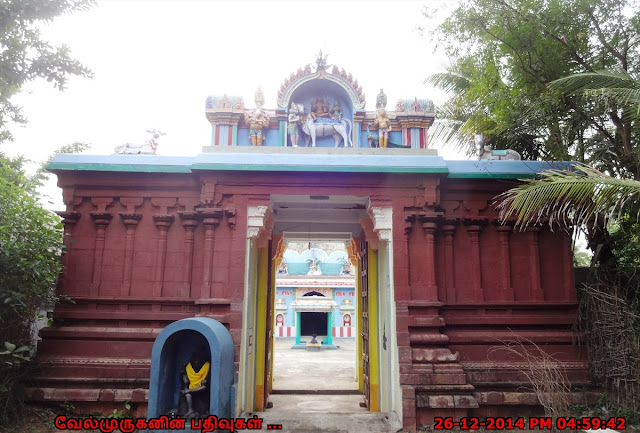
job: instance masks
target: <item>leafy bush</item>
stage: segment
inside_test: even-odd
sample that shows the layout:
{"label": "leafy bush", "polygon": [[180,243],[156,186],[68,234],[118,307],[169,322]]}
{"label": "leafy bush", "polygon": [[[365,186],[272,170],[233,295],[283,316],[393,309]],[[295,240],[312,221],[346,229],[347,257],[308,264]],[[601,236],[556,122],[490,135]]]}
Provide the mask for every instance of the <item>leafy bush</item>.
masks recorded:
{"label": "leafy bush", "polygon": [[[55,284],[61,268],[59,260],[62,250],[62,224],[57,216],[41,207],[36,197],[23,187],[16,184],[3,176],[0,180],[0,425],[19,413],[20,405],[20,379],[28,374],[23,365],[29,360],[34,348],[32,342],[33,326],[39,312],[44,307],[53,305],[55,301]],[[7,160],[0,158],[0,165]]]}

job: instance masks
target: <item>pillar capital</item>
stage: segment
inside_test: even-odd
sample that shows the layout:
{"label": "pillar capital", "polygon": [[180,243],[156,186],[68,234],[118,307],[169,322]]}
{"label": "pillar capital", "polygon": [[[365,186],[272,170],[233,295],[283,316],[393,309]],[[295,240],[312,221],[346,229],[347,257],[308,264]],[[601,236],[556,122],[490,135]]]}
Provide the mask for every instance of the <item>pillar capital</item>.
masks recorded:
{"label": "pillar capital", "polygon": [[62,223],[66,225],[74,225],[77,223],[81,216],[78,212],[74,211],[58,211],[60,212],[56,212],[62,219]]}
{"label": "pillar capital", "polygon": [[481,230],[483,226],[487,225],[488,221],[486,218],[478,217],[469,217],[464,219],[464,225],[468,227],[466,228],[470,231],[479,231]]}
{"label": "pillar capital", "polygon": [[140,221],[142,217],[142,214],[128,213],[121,213],[119,214],[123,223],[127,228],[132,227],[132,228],[137,226]]}
{"label": "pillar capital", "polygon": [[96,225],[97,226],[107,226],[110,222],[113,216],[111,213],[105,213],[103,212],[99,213],[95,212],[97,213],[91,213],[91,217]]}
{"label": "pillar capital", "polygon": [[438,227],[438,224],[434,221],[428,221],[422,223],[423,230],[427,233],[434,233]]}
{"label": "pillar capital", "polygon": [[453,234],[457,228],[457,221],[449,220],[444,220],[442,225],[440,225],[440,230],[446,234]]}
{"label": "pillar capital", "polygon": [[161,214],[159,215],[154,215],[153,218],[154,223],[159,230],[168,230],[168,229],[174,221],[175,217],[174,215]]}
{"label": "pillar capital", "polygon": [[197,212],[178,212],[182,224],[186,231],[192,231],[196,228],[199,223],[198,219],[199,217]]}
{"label": "pillar capital", "polygon": [[513,225],[509,224],[497,224],[496,231],[500,233],[511,233],[514,229]]}

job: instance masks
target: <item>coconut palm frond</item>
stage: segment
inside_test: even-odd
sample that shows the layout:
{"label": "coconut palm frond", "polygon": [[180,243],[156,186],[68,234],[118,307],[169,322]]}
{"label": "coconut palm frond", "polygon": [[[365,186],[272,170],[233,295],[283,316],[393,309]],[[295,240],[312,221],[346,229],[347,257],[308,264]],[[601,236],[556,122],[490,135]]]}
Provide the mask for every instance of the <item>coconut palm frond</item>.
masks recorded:
{"label": "coconut palm frond", "polygon": [[574,171],[548,171],[541,173],[541,178],[527,181],[523,184],[504,193],[497,197],[501,221],[512,220],[515,215],[515,226],[523,229],[532,224],[547,222],[552,227],[557,226],[564,228],[591,223],[599,218],[604,218],[605,222],[619,217],[626,203],[630,200],[637,201],[640,197],[640,182],[629,179],[618,179],[610,177],[592,168],[584,166],[576,166]]}
{"label": "coconut palm frond", "polygon": [[628,111],[636,120],[640,120],[640,88],[602,88],[600,89],[594,89],[585,91],[585,94],[597,100],[620,107],[627,107]]}
{"label": "coconut palm frond", "polygon": [[566,94],[574,94],[581,93],[588,90],[614,88],[625,88],[629,89],[638,88],[638,82],[631,76],[625,72],[619,71],[596,71],[598,72],[574,74],[548,83],[550,88],[558,90]]}
{"label": "coconut palm frond", "polygon": [[467,145],[468,138],[463,136],[459,133],[465,122],[446,118],[445,118],[436,120],[430,128],[429,131],[429,146],[437,147],[450,146],[456,149],[461,149],[466,147]]}
{"label": "coconut palm frond", "polygon": [[455,94],[460,93],[469,88],[470,83],[468,78],[462,75],[452,72],[446,72],[444,73],[438,73],[430,75],[424,82],[432,85],[443,90],[448,93],[451,92]]}
{"label": "coconut palm frond", "polygon": [[447,116],[435,121],[429,130],[429,142],[435,147],[450,146],[457,149],[465,149],[472,153],[475,149],[471,148],[473,134],[479,131],[490,131],[496,128],[495,122],[487,116],[482,113],[466,113],[457,119]]}

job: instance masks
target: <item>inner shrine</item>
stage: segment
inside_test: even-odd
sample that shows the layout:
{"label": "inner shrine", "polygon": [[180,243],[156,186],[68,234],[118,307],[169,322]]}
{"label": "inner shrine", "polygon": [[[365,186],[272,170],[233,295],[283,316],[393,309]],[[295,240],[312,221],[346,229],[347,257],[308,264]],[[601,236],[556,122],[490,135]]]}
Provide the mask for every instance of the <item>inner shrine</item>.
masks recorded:
{"label": "inner shrine", "polygon": [[[357,341],[357,387],[369,412],[397,413],[405,428],[413,431],[439,416],[504,416],[542,413],[541,404],[508,345],[552,355],[566,378],[577,403],[584,396],[578,389],[589,384],[585,348],[574,344],[573,324],[577,308],[570,235],[538,226],[515,232],[510,221],[499,222],[494,198],[520,181],[549,168],[566,167],[565,163],[511,160],[450,161],[429,148],[428,131],[436,116],[432,101],[414,96],[392,103],[381,89],[393,80],[367,91],[377,95],[368,110],[363,89],[352,75],[320,55],[314,64],[306,65],[284,79],[275,96],[276,107],[265,107],[266,95],[259,89],[250,105],[237,96],[208,96],[204,112],[212,131],[200,155],[162,156],[151,154],[57,155],[47,168],[57,175],[66,208],[59,212],[68,236],[57,293],[73,301],[56,305],[51,326],[42,329],[36,358],[41,368],[25,387],[30,400],[51,403],[72,402],[78,410],[108,413],[128,400],[139,414],[147,414],[153,355],[156,337],[181,319],[213,319],[227,330],[232,341],[233,377],[219,377],[229,388],[231,417],[268,410],[272,382],[273,338],[293,337],[297,346],[306,332],[316,334],[326,347],[345,337]],[[288,243],[312,238],[343,243],[345,253],[332,259],[308,248],[310,257],[286,253]],[[153,387],[153,412],[176,405],[178,371],[168,373],[168,384]],[[162,355],[160,364],[174,369],[186,357]],[[187,331],[194,342],[209,337],[197,335],[197,327]],[[180,347],[176,338],[165,347]],[[158,395],[169,388],[172,395]]]}

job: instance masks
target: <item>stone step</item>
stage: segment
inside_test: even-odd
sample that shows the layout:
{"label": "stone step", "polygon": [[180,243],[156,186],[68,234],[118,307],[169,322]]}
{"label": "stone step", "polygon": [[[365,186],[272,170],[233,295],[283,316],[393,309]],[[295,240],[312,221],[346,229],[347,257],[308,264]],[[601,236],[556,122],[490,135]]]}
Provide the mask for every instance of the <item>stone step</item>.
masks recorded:
{"label": "stone step", "polygon": [[[333,413],[275,411],[271,411],[254,413],[263,419],[262,431],[277,431],[285,433],[315,433],[319,432],[336,433],[355,433],[360,432],[383,433],[394,433],[401,430],[401,423],[395,413]],[[281,424],[283,429],[268,429],[268,425]]]}

